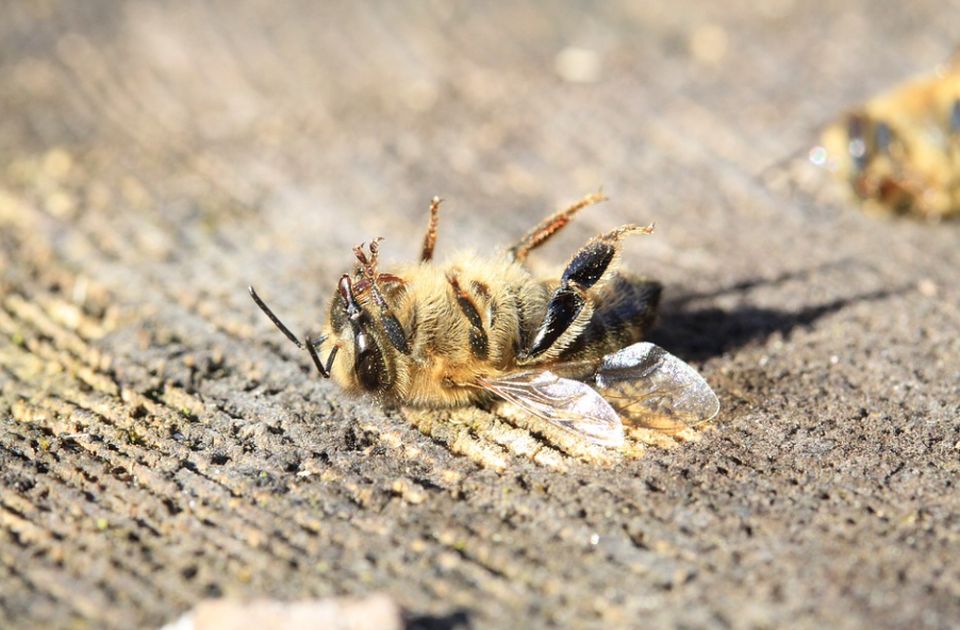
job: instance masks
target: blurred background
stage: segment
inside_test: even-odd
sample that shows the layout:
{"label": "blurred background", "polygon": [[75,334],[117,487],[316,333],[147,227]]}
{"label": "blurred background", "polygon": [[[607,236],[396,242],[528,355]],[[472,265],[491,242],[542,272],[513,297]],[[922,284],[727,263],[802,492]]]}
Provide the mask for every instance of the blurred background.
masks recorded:
{"label": "blurred background", "polygon": [[[717,267],[716,251],[743,245],[728,224],[767,219],[742,212],[742,198],[765,188],[762,176],[814,143],[818,129],[850,105],[946,59],[954,44],[941,4],[918,5],[907,11],[892,5],[844,3],[817,8],[788,0],[752,3],[564,3],[548,9],[537,3],[484,6],[450,3],[87,2],[77,5],[45,1],[5,4],[1,139],[9,179],[67,225],[109,222],[113,235],[97,234],[107,247],[154,254],[159,264],[190,264],[193,289],[233,288],[241,260],[248,279],[272,282],[294,275],[331,286],[329,270],[349,264],[349,247],[378,234],[389,235],[386,255],[409,259],[431,195],[447,197],[441,243],[446,251],[471,234],[472,244],[503,243],[543,214],[602,186],[615,202],[584,215],[584,226],[554,248],[561,256],[596,229],[622,219],[658,222],[665,234],[641,247],[683,249],[684,279]],[[794,203],[770,209],[774,224],[799,211]],[[225,260],[194,254],[222,247]]]}
{"label": "blurred background", "polygon": [[[949,477],[955,470],[958,310],[956,227],[866,218],[841,198],[823,200],[829,181],[805,162],[821,128],[854,105],[949,58],[960,30],[957,2],[509,2],[7,1],[0,2],[0,404],[4,499],[0,521],[0,602],[10,624],[87,622],[117,627],[165,622],[208,595],[310,596],[384,591],[414,614],[494,625],[523,620],[735,626],[849,622],[944,626],[957,616],[956,566],[950,567]],[[536,269],[555,270],[585,239],[624,222],[657,222],[656,235],[629,243],[625,263],[666,283],[666,304],[655,340],[702,370],[724,400],[724,435],[601,470],[578,464],[561,476],[516,456],[506,477],[487,472],[365,401],[349,402],[311,372],[252,306],[244,288],[252,283],[296,331],[319,323],[338,275],[351,266],[353,245],[383,235],[384,268],[417,256],[431,196],[444,196],[437,257],[463,247],[486,252],[509,244],[544,215],[602,187],[612,201],[586,211],[532,261]],[[907,551],[903,528],[926,522]],[[421,494],[396,491],[398,478],[414,481]]]}

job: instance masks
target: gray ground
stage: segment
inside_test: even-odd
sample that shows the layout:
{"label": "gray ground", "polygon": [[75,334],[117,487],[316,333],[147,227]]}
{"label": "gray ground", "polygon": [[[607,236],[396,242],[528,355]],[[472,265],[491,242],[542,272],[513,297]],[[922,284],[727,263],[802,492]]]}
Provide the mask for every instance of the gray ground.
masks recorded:
{"label": "gray ground", "polygon": [[[946,627],[960,623],[960,390],[960,225],[871,219],[823,192],[826,182],[802,164],[818,128],[845,108],[947,58],[960,28],[957,3],[805,3],[782,0],[759,3],[632,3],[506,4],[481,10],[464,3],[4,2],[0,32],[0,627],[163,624],[209,595],[303,597],[384,592],[421,623],[695,626]],[[587,237],[624,222],[656,220],[657,234],[630,242],[625,264],[665,281],[667,298],[654,340],[699,367],[723,399],[721,420],[696,441],[608,457],[606,464],[549,441],[532,459],[494,443],[505,425],[437,424],[421,432],[402,416],[340,395],[255,310],[244,290],[252,282],[297,329],[316,323],[354,244],[384,234],[387,263],[415,256],[430,195],[446,197],[438,253],[504,246],[544,214],[602,185],[614,201],[588,212],[537,257],[536,265],[552,271]],[[598,67],[568,51],[571,46],[595,51]]]}

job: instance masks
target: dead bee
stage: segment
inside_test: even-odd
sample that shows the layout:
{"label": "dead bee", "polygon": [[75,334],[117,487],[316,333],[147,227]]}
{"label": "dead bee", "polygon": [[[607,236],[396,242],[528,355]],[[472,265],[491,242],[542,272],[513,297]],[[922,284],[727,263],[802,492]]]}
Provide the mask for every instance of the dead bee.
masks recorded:
{"label": "dead bee", "polygon": [[827,129],[822,136],[822,145],[810,151],[810,160],[817,165],[826,167],[847,183],[868,210],[914,215],[933,219],[960,214],[960,64],[956,59],[934,75],[911,81],[871,100]]}
{"label": "dead bee", "polygon": [[356,272],[341,276],[321,337],[298,339],[273,313],[250,286],[249,292],[258,306],[294,344],[307,350],[322,377],[331,377],[348,391],[373,393],[386,403],[421,408],[447,408],[506,400],[537,417],[601,445],[618,446],[625,440],[621,418],[646,427],[671,432],[711,419],[719,410],[718,398],[696,370],[652,343],[638,343],[652,324],[662,288],[659,283],[617,272],[622,240],[629,235],[652,233],[653,226],[626,225],[593,238],[574,255],[558,281],[536,279],[524,265],[527,255],[563,228],[579,210],[605,199],[597,193],[545,219],[507,251],[489,258],[461,254],[445,265],[432,264],[440,200],[434,197],[419,262],[386,274],[377,269],[380,239],[355,248]]}

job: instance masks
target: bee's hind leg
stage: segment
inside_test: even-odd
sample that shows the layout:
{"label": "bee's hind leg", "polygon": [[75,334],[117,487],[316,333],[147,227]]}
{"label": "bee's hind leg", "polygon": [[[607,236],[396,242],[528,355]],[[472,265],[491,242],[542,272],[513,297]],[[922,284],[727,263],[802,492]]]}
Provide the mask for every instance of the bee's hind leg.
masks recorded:
{"label": "bee's hind leg", "polygon": [[560,283],[547,304],[545,317],[528,348],[521,351],[518,357],[520,363],[553,359],[580,334],[589,322],[594,310],[594,295],[613,274],[618,264],[622,238],[630,234],[650,234],[654,226],[625,225],[591,240],[574,255],[562,275]]}
{"label": "bee's hind leg", "polygon": [[601,202],[607,199],[602,193],[594,193],[584,197],[576,203],[567,208],[554,213],[542,221],[531,230],[515,245],[508,250],[516,261],[523,261],[532,250],[542,245],[569,223],[574,215],[584,208]]}

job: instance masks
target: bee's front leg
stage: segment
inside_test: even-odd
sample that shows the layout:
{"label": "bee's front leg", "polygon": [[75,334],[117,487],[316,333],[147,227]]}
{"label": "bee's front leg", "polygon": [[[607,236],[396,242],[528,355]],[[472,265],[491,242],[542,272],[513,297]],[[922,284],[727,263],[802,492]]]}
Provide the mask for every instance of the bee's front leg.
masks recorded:
{"label": "bee's front leg", "polygon": [[619,260],[622,237],[635,233],[648,234],[652,232],[653,226],[626,225],[594,238],[578,251],[568,264],[557,287],[547,305],[545,317],[528,348],[521,351],[517,359],[520,364],[553,359],[577,337],[589,322],[593,312],[593,295],[615,271]]}

